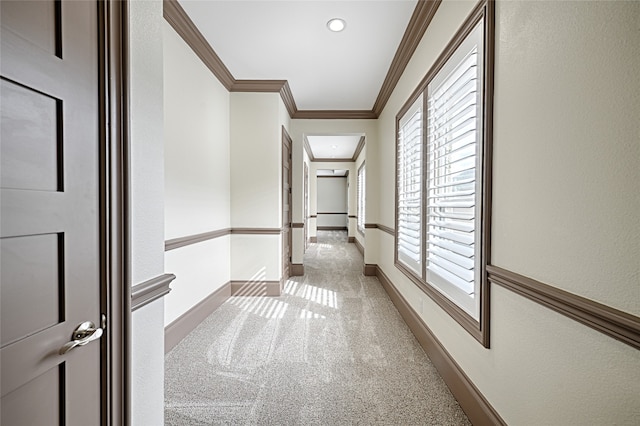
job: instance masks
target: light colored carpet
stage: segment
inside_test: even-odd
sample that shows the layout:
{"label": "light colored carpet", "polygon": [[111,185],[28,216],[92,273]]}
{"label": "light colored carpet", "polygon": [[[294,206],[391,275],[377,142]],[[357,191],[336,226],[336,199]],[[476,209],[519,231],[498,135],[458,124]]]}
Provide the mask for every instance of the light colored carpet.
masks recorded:
{"label": "light colored carpet", "polygon": [[365,277],[362,273],[362,257],[354,245],[346,243],[346,232],[320,231],[317,243],[310,246],[305,256],[305,276],[292,278],[286,283],[284,295],[278,298],[256,297],[234,297],[221,306],[166,356],[165,419],[167,425],[345,425],[350,424],[375,425],[468,425],[468,420],[375,277]]}

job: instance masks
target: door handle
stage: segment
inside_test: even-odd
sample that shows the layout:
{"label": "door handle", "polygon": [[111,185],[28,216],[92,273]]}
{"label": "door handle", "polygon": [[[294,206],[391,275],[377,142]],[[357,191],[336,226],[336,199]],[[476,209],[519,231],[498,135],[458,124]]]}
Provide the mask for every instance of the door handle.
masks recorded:
{"label": "door handle", "polygon": [[64,355],[76,347],[85,345],[92,341],[99,339],[103,333],[103,329],[99,327],[97,329],[92,321],[87,321],[79,325],[74,331],[72,335],[72,340],[63,345],[60,349],[59,354]]}

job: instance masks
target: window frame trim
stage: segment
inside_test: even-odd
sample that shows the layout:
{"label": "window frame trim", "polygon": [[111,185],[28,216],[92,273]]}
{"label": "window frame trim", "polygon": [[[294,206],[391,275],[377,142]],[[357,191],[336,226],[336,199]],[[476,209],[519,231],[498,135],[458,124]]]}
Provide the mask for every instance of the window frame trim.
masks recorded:
{"label": "window frame trim", "polygon": [[[491,226],[493,134],[494,69],[495,61],[495,0],[481,0],[475,7],[432,65],[429,70],[397,114],[395,126],[395,218],[396,230],[394,234],[394,263],[396,267],[435,302],[479,342],[486,348],[490,348],[490,288],[488,278],[487,267],[491,262]],[[483,65],[484,81],[483,79],[482,120],[483,125],[481,146],[482,164],[482,191],[480,198],[482,205],[482,216],[480,220],[481,244],[481,256],[479,260],[481,271],[479,314],[478,321],[426,281],[426,262],[422,260],[422,277],[404,265],[398,259],[398,178],[398,138],[400,122],[404,115],[423,93],[423,110],[427,112],[427,87],[461,44],[483,18],[483,48],[484,52]],[[426,227],[422,227],[422,252],[426,243]],[[422,178],[422,192],[423,200],[426,193],[427,179]],[[427,120],[423,119],[423,138],[426,142]],[[424,173],[427,159],[425,154],[422,160]],[[425,216],[426,203],[423,203],[422,209],[423,221]]]}

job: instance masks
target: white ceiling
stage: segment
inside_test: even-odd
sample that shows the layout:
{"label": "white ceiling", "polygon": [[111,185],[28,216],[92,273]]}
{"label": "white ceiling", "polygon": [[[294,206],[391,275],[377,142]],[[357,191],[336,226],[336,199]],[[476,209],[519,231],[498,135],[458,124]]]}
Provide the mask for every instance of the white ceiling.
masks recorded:
{"label": "white ceiling", "polygon": [[347,174],[348,170],[340,169],[333,170],[331,169],[318,169],[316,173],[317,176],[347,176]]}
{"label": "white ceiling", "polygon": [[314,158],[319,159],[351,159],[353,156],[358,145],[362,135],[326,135],[318,136],[308,135],[307,138]]}
{"label": "white ceiling", "polygon": [[[332,1],[305,0],[287,1],[266,0],[258,1],[179,0],[180,4],[236,79],[265,80],[288,80],[298,110],[371,110],[416,5],[416,0],[366,0]],[[335,17],[343,18],[347,24],[346,29],[339,33],[330,32],[326,27],[327,20]]]}

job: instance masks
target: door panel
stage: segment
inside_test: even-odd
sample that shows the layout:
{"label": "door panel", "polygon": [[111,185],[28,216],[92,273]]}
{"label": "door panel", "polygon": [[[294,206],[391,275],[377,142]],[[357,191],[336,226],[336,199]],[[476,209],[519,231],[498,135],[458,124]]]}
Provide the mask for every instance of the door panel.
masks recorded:
{"label": "door panel", "polygon": [[0,100],[2,107],[0,139],[2,146],[2,158],[0,159],[2,188],[11,188],[50,191],[57,191],[61,189],[61,171],[58,164],[61,159],[59,147],[61,143],[62,130],[60,124],[62,101],[21,86],[13,82],[3,79],[0,82]]}
{"label": "door panel", "polygon": [[[60,364],[3,397],[2,402],[2,424],[11,425],[29,425],[64,424],[64,409],[65,405],[64,396],[60,391],[62,384],[62,379],[65,375],[64,364]],[[38,401],[36,410],[32,405],[34,400]]]}
{"label": "door panel", "polygon": [[291,165],[291,140],[283,126],[282,133],[282,200],[283,204],[282,209],[282,216],[283,220],[282,227],[283,257],[283,279],[289,278],[290,274],[291,252],[291,222],[292,218],[291,211],[291,200],[292,196],[291,185],[292,176]]}
{"label": "door panel", "polygon": [[3,27],[37,46],[45,51],[49,54],[61,57],[61,44],[62,32],[60,11],[61,13],[61,2],[57,1],[3,1],[1,3],[2,23]]}
{"label": "door panel", "polygon": [[[62,303],[63,281],[60,276],[64,268],[63,252],[64,248],[62,235],[53,233],[0,239],[2,257],[0,263],[2,284],[0,288],[0,306],[2,318],[1,331],[1,343],[3,347],[8,344],[29,336],[57,324],[64,319],[64,307]],[[28,293],[24,288],[24,282],[28,283]],[[31,309],[25,309],[26,305]]]}
{"label": "door panel", "polygon": [[309,240],[308,233],[308,206],[309,178],[309,174],[308,167],[306,163],[304,163],[304,192],[303,196],[304,202],[304,252],[308,247]]}
{"label": "door panel", "polygon": [[0,283],[1,361],[2,424],[13,425],[100,424],[101,390],[101,351],[99,342],[91,342],[60,356],[59,349],[71,339],[74,329],[85,320],[101,324],[100,312],[99,167],[99,143],[98,24],[97,3],[90,1],[3,1],[2,8],[0,107],[1,112],[0,165],[0,234],[1,260]]}

